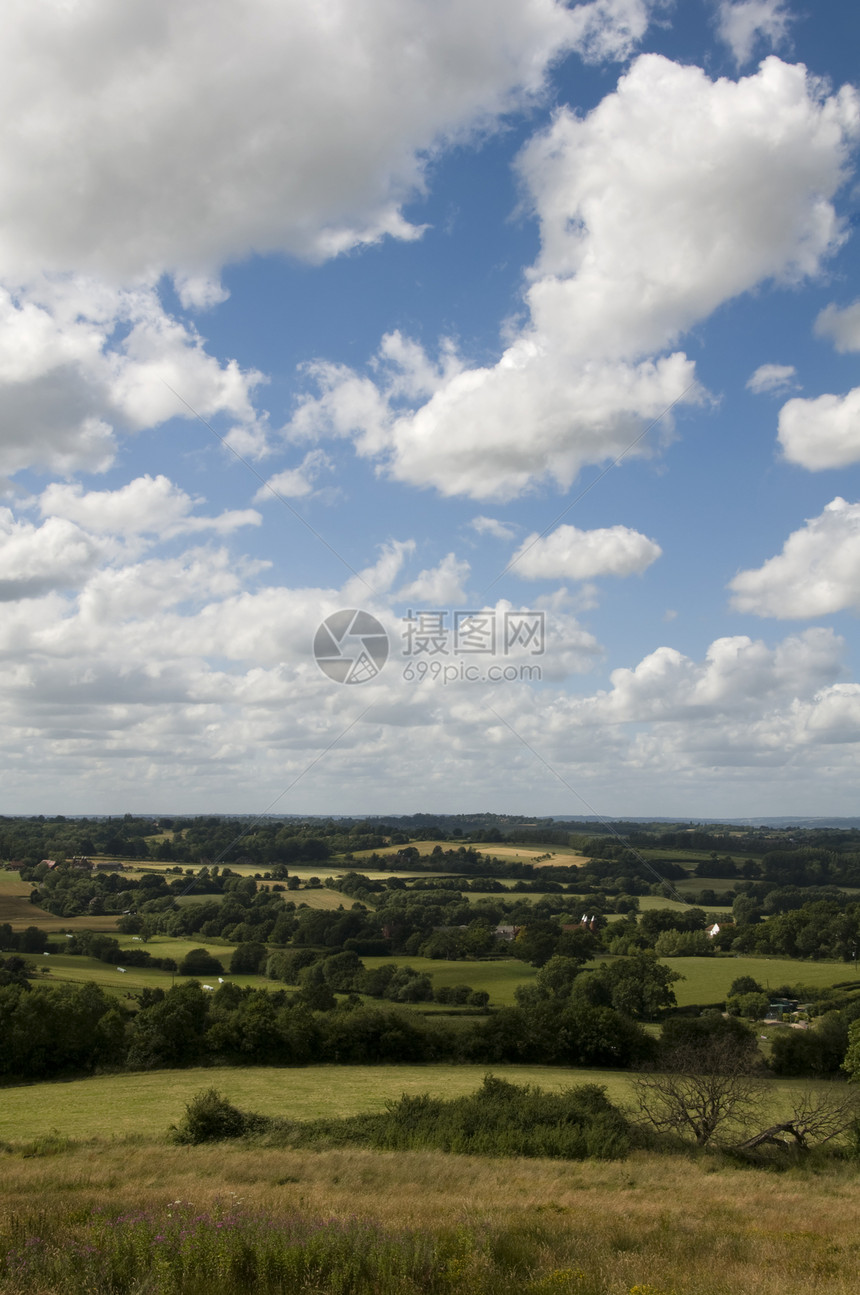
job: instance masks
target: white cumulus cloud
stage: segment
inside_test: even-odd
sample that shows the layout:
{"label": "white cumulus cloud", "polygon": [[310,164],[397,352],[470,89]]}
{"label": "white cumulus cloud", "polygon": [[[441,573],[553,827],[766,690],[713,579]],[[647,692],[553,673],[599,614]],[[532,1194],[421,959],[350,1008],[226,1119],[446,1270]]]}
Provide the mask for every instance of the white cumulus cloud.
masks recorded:
{"label": "white cumulus cloud", "polygon": [[316,479],[321,472],[332,469],[333,464],[330,458],[322,451],[317,449],[307,453],[300,464],[295,468],[283,470],[269,478],[255,495],[255,502],[265,502],[277,496],[288,498],[302,498],[314,493]]}
{"label": "white cumulus cloud", "polygon": [[717,30],[720,37],[731,49],[738,67],[751,59],[757,44],[765,43],[771,48],[777,48],[786,41],[793,16],[782,0],[720,0],[717,18]]}
{"label": "white cumulus cloud", "polygon": [[836,350],[841,353],[860,351],[860,299],[843,308],[831,304],[824,308],[816,318],[814,330],[817,336],[831,338]]}
{"label": "white cumulus cloud", "polygon": [[79,484],[52,483],[39,495],[38,505],[43,516],[67,518],[94,533],[127,536],[149,533],[165,538],[184,533],[209,529],[224,534],[246,525],[259,525],[262,517],[254,510],[229,510],[215,517],[193,516],[194,500],[162,474],[155,477],[146,474],[115,490],[85,492]]}
{"label": "white cumulus cloud", "polygon": [[790,399],[780,410],[778,425],[778,439],[786,459],[812,471],[843,467],[860,460],[860,386],[843,395],[825,394],[812,399],[798,398]]}
{"label": "white cumulus cloud", "polygon": [[16,520],[9,509],[0,508],[0,601],[39,597],[52,590],[74,588],[95,570],[104,555],[103,547],[72,522],[58,518],[50,518],[40,527]]}
{"label": "white cumulus cloud", "polygon": [[464,583],[470,573],[470,564],[464,560],[457,560],[455,553],[450,553],[434,568],[423,570],[416,578],[398,591],[396,596],[400,602],[409,600],[423,603],[430,607],[448,607],[463,603],[466,598]]}
{"label": "white cumulus cloud", "polygon": [[[373,380],[342,366],[320,363],[313,371],[320,393],[303,399],[290,428],[295,436],[352,436],[361,454],[381,457],[394,478],[476,498],[511,498],[547,476],[567,488],[583,465],[647,450],[635,443],[647,424],[680,399],[697,399],[693,365],[683,353],[660,355],[680,334],[728,300],[766,280],[792,280],[813,274],[844,237],[830,199],[844,180],[848,146],[860,123],[857,94],[848,87],[828,97],[804,69],[770,57],[752,77],[712,82],[699,68],[679,66],[660,55],[640,56],[613,92],[583,119],[562,108],[549,129],[536,136],[521,154],[520,171],[540,227],[541,249],[526,294],[529,318],[496,364],[473,369],[446,344],[436,365],[396,334],[383,341]],[[403,409],[410,383],[425,399]]]}
{"label": "white cumulus cloud", "polygon": [[265,426],[253,407],[253,391],[263,379],[256,371],[244,371],[233,361],[223,364],[206,352],[202,338],[191,328],[166,313],[154,288],[112,289],[90,278],[43,278],[13,291],[0,288],[0,473],[11,474],[31,466],[66,474],[79,470],[104,470],[115,457],[116,431],[133,432],[178,418],[226,416],[233,423],[234,435],[245,434],[244,449],[252,449],[265,438]]}
{"label": "white cumulus cloud", "polygon": [[638,532],[622,525],[585,531],[569,525],[562,525],[545,537],[530,535],[511,560],[511,567],[517,575],[527,579],[562,579],[589,580],[601,575],[626,576],[643,573],[662,553],[657,543]]}
{"label": "white cumulus cloud", "polygon": [[496,519],[480,515],[472,519],[470,525],[479,535],[488,534],[498,539],[505,540],[511,540],[515,533],[515,528],[509,524],[503,523]]}
{"label": "white cumulus cloud", "polygon": [[0,226],[0,475],[32,467],[62,473],[105,470],[115,458],[117,434],[154,426],[174,416],[228,419],[227,440],[241,455],[263,455],[268,427],[252,403],[262,375],[213,359],[194,330],[165,310],[156,285],[169,274],[185,310],[207,310],[225,299],[220,270],[255,253],[280,252],[318,261],[387,237],[414,239],[423,231],[403,218],[403,203],[425,191],[427,165],[445,147],[482,136],[510,111],[542,96],[549,67],[562,53],[578,49],[586,58],[625,58],[648,24],[648,0],[595,0],[572,9],[559,0],[338,0],[319,6],[296,0],[247,0],[240,11],[228,0],[191,0],[178,8],[167,0],[88,0],[84,5],[49,0],[37,10],[17,5],[6,15],[0,55],[0,173],[4,197]]}
{"label": "white cumulus cloud", "polygon": [[817,518],[808,519],[805,526],[788,537],[780,554],[767,560],[760,568],[740,572],[730,583],[733,605],[737,610],[784,619],[817,617],[850,608],[860,611],[860,504],[852,504],[837,496]]}
{"label": "white cumulus cloud", "polygon": [[758,367],[747,381],[746,387],[754,393],[759,394],[771,392],[776,393],[784,393],[795,385],[796,370],[794,366],[773,364],[765,364]]}
{"label": "white cumulus cloud", "polygon": [[623,57],[648,24],[644,0],[599,0],[572,10],[555,0],[354,0],[309,4],[301,0],[246,0],[239,11],[230,0],[193,0],[178,7],[167,0],[90,0],[84,5],[48,0],[37,8],[16,5],[6,16],[0,62],[0,112],[5,124],[0,152],[5,207],[0,236],[0,273],[76,269],[124,281],[174,272],[187,302],[205,306],[218,298],[210,277],[225,262],[277,250],[318,260],[383,237],[414,238],[419,232],[401,214],[402,201],[422,188],[426,159],[442,141],[463,138],[542,90],[547,66],[563,51],[578,47],[591,57]]}

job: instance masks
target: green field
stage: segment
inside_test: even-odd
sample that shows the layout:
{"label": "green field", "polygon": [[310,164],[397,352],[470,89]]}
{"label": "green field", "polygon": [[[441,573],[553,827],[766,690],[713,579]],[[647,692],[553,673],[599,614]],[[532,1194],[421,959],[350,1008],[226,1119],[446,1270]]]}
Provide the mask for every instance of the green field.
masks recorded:
{"label": "green field", "polygon": [[[227,1067],[147,1072],[11,1087],[0,1090],[0,1142],[21,1143],[53,1133],[77,1139],[134,1137],[159,1138],[182,1116],[185,1104],[202,1089],[215,1087],[241,1109],[298,1120],[381,1111],[389,1100],[427,1092],[447,1099],[477,1090],[487,1072],[520,1084],[529,1083],[552,1091],[582,1083],[604,1084],[611,1099],[622,1105],[630,1100],[630,1074],[622,1071],[569,1069],[561,1067],[503,1065],[492,1066],[429,1064],[403,1065],[310,1066],[303,1068]],[[778,1113],[801,1081],[772,1082],[772,1109]]]}
{"label": "green field", "polygon": [[[639,897],[639,908],[641,912],[665,909],[676,911],[684,911],[690,908],[690,903],[666,898],[662,896],[647,895]],[[732,915],[732,905],[709,904],[702,906],[707,914]],[[687,888],[686,883],[677,883],[677,887],[682,895]],[[715,893],[720,894],[719,888],[711,886]]]}
{"label": "green field", "polygon": [[[679,1006],[724,1002],[732,982],[743,974],[753,976],[767,990],[786,984],[819,988],[844,983],[860,984],[858,970],[844,962],[806,962],[751,956],[701,958],[689,957],[663,959],[664,963],[684,977],[674,987]],[[392,961],[428,975],[435,987],[466,984],[489,993],[491,1006],[513,1006],[515,988],[537,976],[537,969],[514,958],[490,960],[445,960],[403,955],[362,958],[368,970]],[[122,974],[115,966],[84,957],[61,954],[49,955],[28,955],[28,959],[48,980],[81,982],[91,980],[110,990],[122,992],[154,986],[168,987],[177,977],[161,969],[129,967]],[[144,948],[155,957],[172,957],[178,962],[193,948],[205,947],[222,962],[231,984],[274,990],[285,986],[262,976],[229,976],[229,963],[236,946],[215,938],[154,936],[144,946],[121,937],[126,948]],[[206,982],[217,986],[217,975],[205,977]]]}
{"label": "green field", "polygon": [[[403,956],[367,957],[362,960],[368,969],[387,963],[407,965],[430,976],[435,986],[468,984],[474,989],[488,991],[493,1006],[512,1005],[516,986],[535,977],[537,969],[515,959],[452,961]],[[24,956],[46,981],[92,981],[112,991],[125,992],[146,987],[168,987],[182,978],[162,969],[128,966],[123,973],[117,970],[117,965],[104,963],[92,958],[65,954],[35,954]],[[179,962],[192,948],[205,947],[223,963],[226,978],[237,985],[273,990],[286,988],[282,982],[269,980],[262,976],[229,974],[229,963],[236,946],[213,938],[176,938],[155,935],[145,944],[131,944],[128,937],[122,937],[125,948],[144,948],[155,957],[170,957]],[[217,987],[217,973],[202,978]]]}
{"label": "green field", "polygon": [[390,962],[411,966],[415,971],[429,975],[435,987],[468,984],[475,990],[484,990],[489,993],[491,1006],[513,1005],[516,986],[536,977],[537,969],[516,959],[508,959],[491,961],[475,960],[452,961],[431,959],[420,957],[397,956],[393,957],[366,957],[362,959],[368,970]]}
{"label": "green field", "polygon": [[681,957],[662,960],[664,964],[681,973],[685,979],[676,983],[674,987],[679,1006],[720,1002],[725,999],[732,981],[741,976],[753,976],[765,990],[776,988],[784,984],[821,988],[848,981],[860,988],[860,977],[850,964],[842,962],[807,962],[747,956],[720,958]]}

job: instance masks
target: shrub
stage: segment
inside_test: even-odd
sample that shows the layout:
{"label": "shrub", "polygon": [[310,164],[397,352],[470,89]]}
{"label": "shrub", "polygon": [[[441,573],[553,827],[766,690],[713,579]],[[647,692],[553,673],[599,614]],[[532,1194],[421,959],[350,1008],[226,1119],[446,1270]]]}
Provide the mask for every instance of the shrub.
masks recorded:
{"label": "shrub", "polygon": [[199,1093],[187,1103],[185,1114],[177,1127],[172,1130],[172,1140],[180,1144],[195,1145],[206,1142],[217,1141],[241,1137],[250,1132],[258,1132],[269,1126],[270,1122],[266,1117],[243,1112],[233,1105],[213,1087]]}
{"label": "shrub", "polygon": [[521,1086],[487,1075],[479,1092],[447,1101],[427,1094],[405,1095],[398,1101],[388,1103],[386,1114],[357,1116],[338,1120],[317,1120],[285,1131],[291,1145],[363,1145],[386,1150],[418,1150],[435,1149],[461,1154],[504,1156],[533,1156],[571,1159],[624,1157],[631,1145],[628,1123],[599,1085],[584,1085],[553,1094],[529,1085]]}

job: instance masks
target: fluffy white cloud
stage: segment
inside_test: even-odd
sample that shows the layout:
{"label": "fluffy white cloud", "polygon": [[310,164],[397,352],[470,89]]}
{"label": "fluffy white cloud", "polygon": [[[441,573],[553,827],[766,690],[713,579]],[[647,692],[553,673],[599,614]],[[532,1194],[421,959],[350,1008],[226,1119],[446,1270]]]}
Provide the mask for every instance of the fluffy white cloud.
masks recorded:
{"label": "fluffy white cloud", "polygon": [[425,160],[442,141],[462,138],[541,90],[547,65],[563,50],[579,47],[590,57],[624,57],[648,23],[645,0],[599,0],[570,10],[557,0],[335,0],[319,6],[296,0],[247,0],[239,13],[229,0],[192,0],[178,9],[167,0],[89,0],[85,6],[50,0],[37,10],[17,5],[7,18],[0,61],[0,112],[6,125],[0,152],[5,214],[0,233],[0,272],[18,276],[47,268],[83,270],[123,281],[174,271],[187,301],[205,305],[218,296],[210,277],[223,263],[256,252],[285,251],[317,260],[387,235],[410,239],[420,232],[403,220],[401,202],[422,187]]}
{"label": "fluffy white cloud", "polygon": [[65,518],[77,523],[91,532],[127,536],[156,532],[161,538],[170,538],[179,534],[210,529],[223,534],[245,525],[259,525],[262,517],[254,510],[229,510],[216,517],[203,517],[191,515],[196,501],[162,474],[154,478],[146,474],[113,491],[84,491],[80,485],[53,483],[39,496],[38,505],[43,516]]}
{"label": "fluffy white cloud", "polygon": [[193,330],[166,314],[154,289],[112,290],[95,281],[76,278],[41,279],[11,292],[0,287],[0,473],[10,474],[30,466],[63,472],[103,470],[114,459],[116,428],[131,433],[175,418],[226,416],[233,420],[237,436],[243,428],[253,447],[263,437],[266,429],[253,408],[252,392],[262,379],[258,372],[241,370],[235,362],[223,364],[205,352],[203,340]]}
{"label": "fluffy white cloud", "polygon": [[[844,395],[826,394],[810,399],[795,398],[787,402],[780,411],[778,437],[786,459],[813,471],[846,466],[860,460],[860,388],[854,388]],[[842,309],[830,304],[816,318],[814,330],[817,336],[829,338],[839,353],[860,351],[860,300]]]}
{"label": "fluffy white cloud", "polygon": [[737,610],[785,619],[818,617],[848,608],[860,609],[860,504],[851,504],[837,496],[817,518],[807,520],[805,526],[788,537],[780,554],[770,559],[757,569],[740,572],[729,584],[733,593],[732,604]]}
{"label": "fluffy white cloud", "polygon": [[783,393],[795,386],[796,371],[795,366],[771,364],[765,364],[758,367],[747,381],[746,388],[757,394],[770,392]]}
{"label": "fluffy white cloud", "polygon": [[435,568],[423,570],[417,578],[398,591],[397,596],[399,601],[410,601],[422,603],[429,607],[449,607],[464,603],[466,599],[464,584],[470,573],[470,564],[466,561],[457,559],[455,553],[449,553]]}
{"label": "fluffy white cloud", "polygon": [[594,0],[574,6],[569,16],[574,34],[574,45],[587,62],[617,61],[627,58],[641,40],[648,28],[651,9],[655,7],[654,0]]}
{"label": "fluffy white cloud", "polygon": [[[79,618],[74,631],[85,637],[91,634],[94,626],[125,625],[120,632],[121,639],[136,631],[134,626],[150,617],[156,618],[166,609],[188,602],[196,607],[237,594],[243,582],[269,564],[234,560],[227,549],[189,549],[181,557],[171,559],[153,558],[136,564],[120,565],[99,571],[85,584],[78,597]],[[178,655],[203,655],[208,651],[216,652],[214,641],[208,649],[197,634],[192,634],[184,652],[178,639],[172,642],[170,651]],[[220,643],[217,650],[229,656],[229,648]],[[176,623],[162,620],[162,628],[174,627]]]}
{"label": "fluffy white cloud", "polygon": [[[7,602],[0,626],[0,718],[15,758],[7,772],[12,795],[49,780],[58,798],[71,809],[93,809],[107,785],[133,809],[175,804],[179,786],[184,807],[204,809],[237,800],[264,807],[332,743],[334,747],[315,768],[311,801],[290,799],[282,808],[323,811],[328,797],[357,812],[384,786],[388,803],[412,805],[415,785],[460,805],[464,794],[499,798],[499,787],[512,786],[528,800],[543,796],[547,813],[568,800],[547,787],[547,771],[503,724],[487,723],[493,706],[567,781],[611,811],[621,778],[625,810],[636,791],[651,803],[668,777],[679,795],[738,795],[730,770],[745,771],[743,795],[759,795],[770,767],[792,782],[824,767],[841,796],[856,781],[860,743],[860,686],[843,680],[842,641],[825,629],[812,629],[772,646],[742,636],[717,640],[700,663],[665,645],[632,668],[613,671],[610,688],[577,696],[552,684],[593,667],[601,647],[555,599],[547,614],[546,651],[536,657],[525,644],[505,655],[503,665],[540,665],[545,686],[404,680],[397,642],[399,619],[389,595],[364,596],[361,603],[381,618],[392,638],[392,660],[377,680],[352,691],[328,682],[311,657],[314,632],[324,616],[355,603],[349,589],[289,588],[259,584],[260,567],[222,549],[198,548],[181,555],[92,570],[87,552],[78,573],[80,593],[20,597]],[[62,518],[24,529],[5,518],[5,531],[57,561],[29,568],[34,577],[57,576],[71,530],[51,550],[49,526],[75,527]],[[387,546],[375,568],[380,584],[391,583],[415,549],[410,541]],[[426,743],[445,743],[446,761],[427,766]],[[499,621],[516,607],[502,602],[486,610]],[[710,780],[713,769],[724,770],[722,794]],[[20,552],[10,569],[21,571]]]}
{"label": "fluffy white cloud", "polygon": [[788,401],[780,410],[778,425],[778,439],[786,459],[813,471],[846,466],[860,460],[860,386],[843,395],[825,394],[813,399],[795,398]]}
{"label": "fluffy white cloud", "polygon": [[585,531],[569,525],[562,525],[545,537],[534,534],[528,537],[511,560],[511,567],[517,575],[527,579],[562,579],[589,580],[601,575],[626,576],[643,573],[663,552],[657,543],[636,531],[621,525]]}
{"label": "fluffy white cloud", "polygon": [[728,44],[739,67],[748,62],[752,56],[756,46],[760,41],[765,42],[772,48],[778,48],[787,38],[789,25],[794,17],[786,8],[782,0],[720,0],[717,18],[717,28],[720,38]]}
{"label": "fluffy white cloud", "polygon": [[[562,52],[577,48],[587,57],[624,58],[648,24],[648,0],[596,0],[571,9],[555,0],[336,0],[322,7],[291,0],[247,0],[240,17],[229,0],[192,0],[179,12],[165,0],[132,0],[119,9],[109,0],[88,0],[84,6],[51,0],[36,14],[22,6],[8,16],[0,56],[0,112],[8,126],[0,142],[0,174],[4,195],[0,236],[0,475],[33,466],[63,473],[104,470],[114,458],[116,432],[151,427],[175,415],[231,418],[230,443],[242,455],[263,453],[267,430],[251,399],[261,376],[207,356],[202,339],[163,310],[154,284],[170,273],[185,309],[205,309],[225,299],[217,278],[223,265],[255,252],[282,251],[317,261],[386,236],[411,239],[422,233],[403,218],[401,204],[423,190],[425,167],[442,147],[491,128],[503,114],[543,93],[546,70]],[[303,485],[290,477],[285,492]]]}
{"label": "fluffy white cloud", "polygon": [[480,535],[488,534],[498,539],[505,540],[511,540],[515,533],[515,528],[509,524],[503,523],[496,519],[480,515],[472,519],[470,526]]}
{"label": "fluffy white cloud", "polygon": [[[519,747],[504,722],[491,728],[488,741],[503,748],[517,784],[535,777],[535,768],[556,770],[587,810],[604,812],[638,797],[644,813],[655,799],[681,807],[702,795],[718,802],[726,814],[754,813],[763,800],[782,805],[788,814],[811,777],[823,777],[834,789],[836,805],[847,796],[860,768],[860,686],[842,682],[844,642],[826,629],[812,629],[771,646],[744,636],[716,640],[700,663],[669,647],[661,647],[632,668],[612,671],[611,688],[584,696],[535,694],[528,702],[513,689],[498,691],[493,707],[547,762],[542,765]],[[477,726],[483,698],[459,703],[457,721]]]}
{"label": "fluffy white cloud", "polygon": [[265,502],[276,496],[287,498],[303,498],[313,493],[316,479],[320,473],[333,468],[332,460],[321,450],[314,450],[307,453],[298,467],[284,470],[272,476],[256,493],[254,502]]}
{"label": "fluffy white cloud", "polygon": [[71,522],[57,518],[50,518],[39,528],[29,523],[16,521],[10,509],[2,508],[0,512],[0,601],[37,597],[55,589],[75,588],[95,568],[104,554],[102,546]]}
{"label": "fluffy white cloud", "polygon": [[635,354],[662,346],[724,302],[764,280],[810,275],[843,238],[830,199],[845,178],[848,145],[860,125],[859,97],[850,86],[827,98],[805,68],[768,57],[754,75],[738,80],[710,80],[700,68],[680,66],[656,54],[640,57],[616,89],[584,121],[565,108],[549,130],[528,144],[521,163],[541,224],[542,248],[528,300],[537,323],[558,313],[571,320],[577,345],[611,354]]}
{"label": "fluffy white cloud", "polygon": [[584,713],[592,721],[597,717],[614,722],[636,723],[653,719],[710,718],[746,710],[753,702],[757,711],[772,705],[775,699],[792,700],[799,694],[807,695],[834,681],[840,670],[842,641],[827,630],[815,629],[790,638],[774,648],[745,636],[725,637],[712,642],[703,663],[694,662],[676,650],[664,646],[649,655],[635,669],[619,669],[611,672],[612,689],[583,703]]}
{"label": "fluffy white cloud", "polygon": [[[650,54],[639,58],[619,84],[584,120],[565,108],[524,150],[519,167],[541,227],[541,249],[526,296],[529,319],[495,366],[469,369],[447,344],[437,365],[395,333],[383,341],[374,382],[344,367],[321,363],[312,370],[321,394],[303,400],[291,425],[294,436],[354,436],[359,453],[383,457],[394,478],[476,498],[511,497],[547,475],[566,489],[584,464],[646,451],[637,438],[673,402],[696,399],[693,365],[683,354],[654,356],[723,302],[768,279],[793,279],[814,273],[843,237],[830,199],[843,181],[848,142],[860,124],[857,95],[849,87],[826,98],[804,68],[769,58],[753,77],[712,82],[703,71]],[[410,386],[425,402],[403,408]]]}
{"label": "fluffy white cloud", "polygon": [[845,308],[839,308],[832,304],[823,309],[816,319],[814,329],[817,336],[830,338],[838,352],[842,353],[860,351],[860,301],[856,301]]}

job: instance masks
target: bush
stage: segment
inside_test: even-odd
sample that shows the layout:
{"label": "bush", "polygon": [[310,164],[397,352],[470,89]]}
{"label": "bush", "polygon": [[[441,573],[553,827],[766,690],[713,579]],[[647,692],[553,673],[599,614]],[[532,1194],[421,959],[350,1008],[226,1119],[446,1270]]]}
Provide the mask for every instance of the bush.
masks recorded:
{"label": "bush", "polygon": [[199,1092],[187,1105],[185,1114],[179,1125],[172,1130],[172,1140],[179,1144],[192,1145],[241,1137],[250,1132],[258,1132],[269,1126],[270,1122],[266,1117],[243,1112],[233,1105],[214,1088]]}
{"label": "bush", "polygon": [[284,1128],[285,1141],[294,1146],[368,1146],[385,1150],[441,1150],[458,1154],[502,1156],[533,1156],[572,1159],[624,1157],[632,1146],[627,1120],[608,1099],[602,1086],[587,1084],[551,1094],[531,1085],[519,1086],[488,1074],[479,1092],[447,1101],[427,1094],[401,1096],[399,1101],[389,1102],[385,1113],[315,1121]]}

